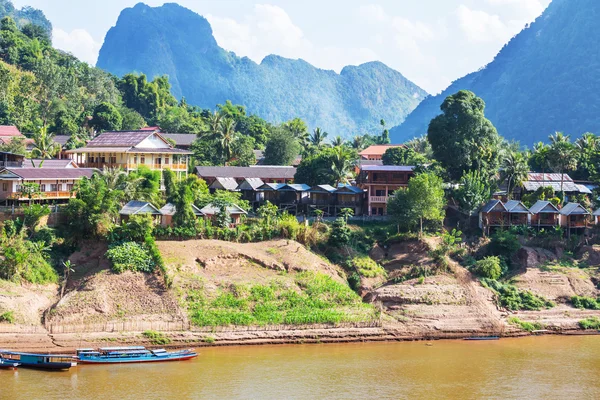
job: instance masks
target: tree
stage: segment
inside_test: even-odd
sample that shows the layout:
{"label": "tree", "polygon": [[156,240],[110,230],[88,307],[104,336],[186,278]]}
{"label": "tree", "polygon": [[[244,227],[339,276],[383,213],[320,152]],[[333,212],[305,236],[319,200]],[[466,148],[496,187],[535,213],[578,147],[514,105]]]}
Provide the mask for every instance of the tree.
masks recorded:
{"label": "tree", "polygon": [[306,124],[301,118],[295,118],[291,120],[282,124],[282,129],[290,134],[304,147],[308,145],[309,139],[309,133],[308,128]]}
{"label": "tree", "polygon": [[138,130],[146,126],[147,126],[146,122],[142,115],[136,111],[125,107],[120,108],[120,113],[122,117],[122,124],[121,129],[126,131],[133,130]]}
{"label": "tree", "polygon": [[390,140],[389,133],[388,129],[386,128],[386,124],[383,118],[380,121],[380,126],[381,124],[383,130],[382,135],[378,138],[377,143],[378,144],[390,144]]}
{"label": "tree", "polygon": [[224,118],[220,120],[218,130],[216,134],[213,138],[217,142],[219,151],[224,158],[226,164],[232,159],[233,149],[233,145],[236,138],[236,130],[235,132],[236,125],[234,120],[230,118]]}
{"label": "tree", "polygon": [[264,154],[265,160],[265,164],[270,165],[290,165],[298,155],[300,153],[301,147],[296,138],[292,137],[284,129],[275,128],[272,132],[268,141]]}
{"label": "tree", "polygon": [[336,185],[343,180],[350,173],[358,158],[357,152],[344,147],[338,147],[336,148],[324,148],[318,153],[302,159],[297,169],[294,179],[297,182],[301,182],[311,186],[323,184]]}
{"label": "tree", "polygon": [[313,132],[313,133],[310,137],[310,143],[314,146],[319,147],[323,146],[328,135],[328,133],[321,130],[321,128],[317,127]]}
{"label": "tree", "polygon": [[383,165],[402,166],[413,166],[424,163],[427,160],[423,156],[417,153],[413,149],[406,147],[393,147],[386,150],[382,157]]}
{"label": "tree", "polygon": [[365,138],[366,137],[357,135],[357,136],[354,137],[352,141],[352,148],[357,149],[355,150],[360,151],[362,150],[366,147],[365,144]]}
{"label": "tree", "polygon": [[345,145],[344,140],[338,134],[331,142],[331,146],[334,147],[341,147]]}
{"label": "tree", "polygon": [[21,137],[15,137],[6,143],[2,143],[0,146],[0,151],[7,152],[20,155],[25,155],[27,151],[25,143],[25,138]]}
{"label": "tree", "polygon": [[349,174],[354,166],[356,161],[356,158],[351,151],[342,146],[337,146],[333,148],[331,160],[331,167],[335,181],[335,186],[333,187],[338,187],[340,183],[345,183]]}
{"label": "tree", "polygon": [[446,98],[441,107],[443,113],[432,120],[429,126],[427,138],[431,145],[435,159],[439,161],[446,169],[453,180],[458,180],[464,171],[481,170],[484,176],[491,177],[496,173],[499,163],[499,152],[501,140],[494,126],[484,115],[485,104],[483,100],[470,91],[461,90],[457,93]]}
{"label": "tree", "polygon": [[569,171],[575,170],[577,166],[576,149],[570,141],[570,136],[564,134],[558,131],[556,134],[549,137],[551,143],[548,153],[548,157],[550,168],[555,172],[561,174],[561,202],[564,202],[564,193],[563,189],[564,181],[564,174]]}
{"label": "tree", "polygon": [[[60,145],[54,142],[53,139],[54,135],[47,133],[46,129],[42,129],[40,133],[34,134],[34,145],[31,151],[32,158],[36,158],[41,159],[39,164],[39,168],[42,168],[45,159],[50,159],[54,157],[61,149]],[[35,167],[33,160],[32,161],[32,165]]]}
{"label": "tree", "polygon": [[232,151],[232,155],[233,159],[231,160],[230,164],[236,166],[241,166],[245,167],[256,164],[256,157],[254,152],[255,144],[255,139],[249,136],[238,135],[233,143]]}
{"label": "tree", "polygon": [[580,138],[575,141],[575,147],[577,152],[578,166],[571,177],[577,180],[590,180],[590,178],[597,175],[599,167],[600,149],[600,138],[591,133],[584,133]]}
{"label": "tree", "polygon": [[388,203],[388,213],[397,221],[411,225],[418,221],[420,234],[423,234],[423,221],[438,222],[442,222],[444,217],[444,192],[442,179],[437,175],[430,173],[423,173],[417,175],[411,179],[405,192],[398,190]]}
{"label": "tree", "polygon": [[500,181],[507,184],[507,194],[509,199],[511,198],[515,187],[520,186],[523,181],[527,179],[529,170],[528,165],[523,153],[517,152],[509,152],[502,160],[500,172]]}
{"label": "tree", "polygon": [[122,127],[123,119],[120,113],[117,108],[113,105],[107,102],[103,102],[97,106],[94,110],[93,117],[90,124],[93,128],[100,132],[109,131],[119,131]]}
{"label": "tree", "polygon": [[481,205],[490,199],[492,195],[492,191],[489,179],[482,177],[480,171],[469,171],[462,176],[459,182],[459,188],[454,192],[454,197],[462,211],[467,214],[471,215],[474,211],[478,210]]}

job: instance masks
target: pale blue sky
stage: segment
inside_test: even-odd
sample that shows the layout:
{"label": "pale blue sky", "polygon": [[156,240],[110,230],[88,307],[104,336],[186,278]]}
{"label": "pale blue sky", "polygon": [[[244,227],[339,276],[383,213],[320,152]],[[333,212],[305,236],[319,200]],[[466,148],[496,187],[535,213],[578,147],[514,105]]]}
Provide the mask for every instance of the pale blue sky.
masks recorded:
{"label": "pale blue sky", "polygon": [[[178,3],[207,17],[213,27],[217,40],[222,47],[260,62],[265,55],[273,53],[292,58],[302,58],[321,68],[339,71],[345,65],[355,65],[368,61],[379,60],[394,68],[431,93],[439,92],[452,81],[487,64],[507,41],[542,12],[551,0],[343,0],[179,0]],[[106,33],[115,23],[122,9],[137,4],[137,0],[13,0],[15,6],[29,5],[43,10],[54,26],[54,42],[56,47],[72,52],[83,60],[94,63]],[[157,6],[166,2],[159,0],[146,0],[146,4]]]}

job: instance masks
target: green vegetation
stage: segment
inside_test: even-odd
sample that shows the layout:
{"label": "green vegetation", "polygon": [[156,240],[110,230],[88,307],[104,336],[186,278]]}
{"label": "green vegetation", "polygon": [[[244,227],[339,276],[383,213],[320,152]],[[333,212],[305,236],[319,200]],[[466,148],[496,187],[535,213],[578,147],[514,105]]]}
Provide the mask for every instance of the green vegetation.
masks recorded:
{"label": "green vegetation", "polygon": [[14,312],[12,311],[7,311],[0,314],[0,323],[3,322],[5,322],[9,324],[14,324],[15,322]]}
{"label": "green vegetation", "polygon": [[157,345],[167,345],[169,344],[173,341],[162,333],[150,330],[146,330],[142,334],[145,338],[149,339],[152,344]]}
{"label": "green vegetation", "polygon": [[359,256],[352,259],[351,262],[352,265],[362,277],[370,278],[383,277],[387,277],[387,272],[376,262],[367,256]]}
{"label": "green vegetation", "polygon": [[475,273],[483,278],[486,278],[491,280],[495,280],[499,279],[502,275],[502,269],[501,262],[500,258],[495,256],[490,256],[478,261],[475,264]]}
{"label": "green vegetation", "polygon": [[546,327],[543,324],[535,322],[529,322],[523,321],[516,317],[510,317],[508,320],[509,323],[516,326],[525,331],[530,332],[541,330],[542,330]]}
{"label": "green vegetation", "polygon": [[127,271],[141,272],[145,272],[149,273],[154,271],[155,264],[148,250],[143,245],[133,242],[127,242],[120,244],[112,245],[106,253],[106,256],[111,263],[113,271],[120,273]]}
{"label": "green vegetation", "polygon": [[600,318],[596,317],[590,317],[583,320],[579,321],[579,325],[582,329],[589,330],[589,329],[600,330]]}
{"label": "green vegetation", "polygon": [[297,275],[295,281],[297,288],[289,288],[274,281],[267,285],[237,286],[219,290],[214,297],[208,298],[200,291],[194,291],[187,294],[187,301],[191,321],[198,326],[253,325],[270,325],[331,324],[374,320],[378,315],[372,306],[362,303],[361,298],[347,286],[337,282],[327,275],[304,272]]}
{"label": "green vegetation", "polygon": [[422,164],[426,162],[427,158],[413,149],[409,147],[393,147],[386,150],[386,151],[383,155],[382,160],[384,165],[410,166],[414,166]]}
{"label": "green vegetation", "polygon": [[508,284],[504,284],[494,280],[482,278],[481,282],[486,287],[492,290],[497,294],[499,305],[513,311],[527,310],[538,311],[542,309],[548,309],[554,307],[554,303],[540,296],[536,295],[529,291],[524,291],[517,288],[516,286]]}
{"label": "green vegetation", "polygon": [[576,296],[572,296],[570,301],[573,307],[581,309],[600,310],[600,299],[596,298]]}

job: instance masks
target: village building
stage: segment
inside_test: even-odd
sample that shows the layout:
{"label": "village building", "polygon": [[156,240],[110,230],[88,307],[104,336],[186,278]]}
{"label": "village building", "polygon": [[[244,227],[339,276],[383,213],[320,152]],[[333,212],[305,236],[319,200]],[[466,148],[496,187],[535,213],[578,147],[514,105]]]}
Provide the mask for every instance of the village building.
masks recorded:
{"label": "village building", "polygon": [[239,185],[245,180],[249,178],[262,180],[265,183],[293,183],[296,172],[296,167],[278,166],[257,166],[245,167],[223,166],[197,166],[196,171],[197,176],[205,181],[209,186],[218,178],[234,178]]}
{"label": "village building", "polygon": [[120,168],[128,172],[136,170],[143,165],[151,170],[171,169],[180,178],[187,176],[190,151],[175,148],[157,132],[141,130],[139,131],[115,132],[106,132],[99,135],[82,148],[70,150],[66,152],[80,167],[101,169],[105,167],[110,168]]}
{"label": "village building", "polygon": [[198,137],[194,134],[190,134],[168,133],[161,133],[160,135],[167,140],[174,143],[176,148],[185,150],[189,150],[192,144]]}
{"label": "village building", "polygon": [[505,227],[509,225],[509,214],[503,202],[498,199],[492,199],[480,209],[479,216],[479,227],[485,232],[489,233],[491,228],[501,227]]}
{"label": "village building", "polygon": [[555,205],[548,201],[543,201],[539,200],[530,208],[531,216],[531,226],[539,228],[550,228],[560,226],[560,211]]}
{"label": "village building", "polygon": [[25,159],[24,155],[15,154],[8,152],[0,152],[0,168],[22,168],[24,164]]}
{"label": "village building", "polygon": [[365,196],[365,192],[359,187],[348,185],[340,185],[337,189],[329,185],[318,185],[313,187],[309,191],[310,195],[310,199],[308,203],[308,215],[314,215],[317,210],[322,211],[325,217],[334,217],[338,215],[342,209],[347,208],[353,210],[353,215],[358,216],[362,215]]}
{"label": "village building", "polygon": [[209,187],[209,190],[214,193],[214,191],[218,190],[237,191],[238,186],[238,182],[234,178],[226,177],[225,178],[221,177],[216,177]]}
{"label": "village building", "polygon": [[262,203],[264,196],[263,192],[257,190],[266,183],[259,178],[246,178],[238,185],[237,190],[241,192],[242,196],[242,199],[248,201],[252,205],[253,209],[257,203]]}
{"label": "village building", "polygon": [[[168,203],[160,209],[161,217],[161,226],[166,227],[173,226],[173,217],[176,213],[177,210],[175,205],[171,203]],[[192,204],[192,209],[196,218],[204,217],[204,215],[199,208]]]}
{"label": "village building", "polygon": [[357,179],[357,186],[367,192],[367,211],[369,216],[382,216],[387,215],[387,203],[389,199],[395,191],[406,188],[411,177],[414,176],[414,166],[387,166],[365,165],[361,169]]}
{"label": "village building", "polygon": [[[73,188],[76,183],[84,177],[90,178],[96,170],[89,168],[0,168],[0,200],[6,204],[25,201],[33,199],[37,200],[54,201],[67,200],[74,196]],[[35,183],[37,190],[29,193],[29,187],[23,186],[28,183]]]}
{"label": "village building", "polygon": [[377,161],[381,161],[383,156],[388,149],[398,147],[407,147],[403,145],[393,145],[373,145],[368,147],[360,152],[358,153],[361,160]]}
{"label": "village building", "polygon": [[[231,220],[230,227],[233,227],[239,225],[243,216],[247,215],[247,211],[234,204],[226,207],[226,211],[229,216]],[[215,224],[217,216],[221,211],[221,209],[210,203],[199,211],[204,215],[205,219],[211,220]]]}
{"label": "village building", "polygon": [[26,148],[29,152],[33,147],[33,140],[28,138],[22,134],[16,126],[0,125],[0,145],[5,144],[10,144],[11,141],[18,138],[23,140]]}
{"label": "village building", "polygon": [[567,229],[569,234],[574,230],[584,229],[589,226],[591,217],[591,213],[584,207],[578,203],[567,203],[560,211],[561,226]]}
{"label": "village building", "polygon": [[530,217],[531,213],[529,209],[521,202],[516,200],[510,200],[504,204],[508,214],[508,218],[509,226],[524,226],[528,225],[531,221]]}
{"label": "village building", "polygon": [[143,215],[147,214],[152,216],[155,223],[157,224],[161,222],[162,213],[159,209],[149,202],[132,200],[125,205],[119,212],[120,217],[122,223],[128,221],[131,216],[138,215]]}
{"label": "village building", "polygon": [[[517,188],[514,193],[515,198],[521,198],[523,194],[532,193],[541,188],[551,187],[557,195],[561,190],[561,174],[557,173],[533,173],[529,172],[526,180],[522,184],[521,191]],[[562,188],[566,195],[575,195],[584,194],[588,195],[592,193],[590,189],[585,185],[576,183],[568,174],[562,174]]]}

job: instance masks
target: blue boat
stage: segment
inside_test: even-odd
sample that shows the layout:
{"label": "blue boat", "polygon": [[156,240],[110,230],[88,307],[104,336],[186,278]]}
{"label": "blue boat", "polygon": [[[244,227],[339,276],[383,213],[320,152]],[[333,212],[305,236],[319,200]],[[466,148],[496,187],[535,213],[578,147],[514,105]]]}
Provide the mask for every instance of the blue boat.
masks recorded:
{"label": "blue boat", "polygon": [[76,359],[70,355],[40,354],[6,351],[0,349],[0,360],[4,363],[15,363],[24,368],[29,368],[47,370],[67,370],[77,365]]}
{"label": "blue boat", "polygon": [[77,350],[77,357],[80,364],[107,364],[130,363],[158,362],[175,361],[182,361],[191,359],[197,357],[197,353],[189,349],[172,352],[168,352],[163,349],[149,350],[142,346],[135,346],[133,347],[109,347],[101,348],[97,350],[93,349],[81,349]]}
{"label": "blue boat", "polygon": [[501,338],[498,336],[483,336],[479,337],[475,336],[477,337],[472,337],[466,338],[463,340],[476,341],[485,341],[494,340],[498,340]]}
{"label": "blue boat", "polygon": [[19,365],[19,363],[10,361],[6,361],[2,359],[0,359],[0,369],[17,369],[17,368]]}

